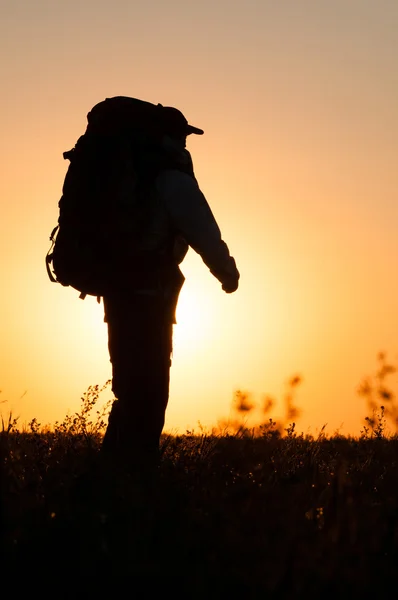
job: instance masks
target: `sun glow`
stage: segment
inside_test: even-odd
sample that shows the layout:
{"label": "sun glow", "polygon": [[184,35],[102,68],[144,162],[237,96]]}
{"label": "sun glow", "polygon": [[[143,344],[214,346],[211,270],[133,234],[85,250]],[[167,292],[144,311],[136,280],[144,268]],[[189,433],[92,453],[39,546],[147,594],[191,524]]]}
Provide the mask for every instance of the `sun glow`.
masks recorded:
{"label": "sun glow", "polygon": [[205,294],[199,294],[189,286],[186,283],[179,298],[176,315],[177,325],[174,329],[174,342],[183,348],[184,352],[192,351],[205,343],[208,344],[211,334],[213,317],[211,308]]}

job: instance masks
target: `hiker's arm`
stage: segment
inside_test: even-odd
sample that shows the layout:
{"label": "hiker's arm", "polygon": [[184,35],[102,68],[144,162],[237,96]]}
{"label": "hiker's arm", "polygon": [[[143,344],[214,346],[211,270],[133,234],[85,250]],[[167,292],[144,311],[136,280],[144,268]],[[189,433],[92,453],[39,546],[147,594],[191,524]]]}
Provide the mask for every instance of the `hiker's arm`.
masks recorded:
{"label": "hiker's arm", "polygon": [[165,170],[158,177],[156,181],[156,188],[165,206],[173,225],[184,237],[188,243],[201,257],[212,273],[222,284],[224,290],[228,293],[235,291],[238,287],[239,273],[236,267],[235,260],[231,256],[227,246],[222,239],[220,230],[209,206],[195,179],[181,171],[173,170]]}

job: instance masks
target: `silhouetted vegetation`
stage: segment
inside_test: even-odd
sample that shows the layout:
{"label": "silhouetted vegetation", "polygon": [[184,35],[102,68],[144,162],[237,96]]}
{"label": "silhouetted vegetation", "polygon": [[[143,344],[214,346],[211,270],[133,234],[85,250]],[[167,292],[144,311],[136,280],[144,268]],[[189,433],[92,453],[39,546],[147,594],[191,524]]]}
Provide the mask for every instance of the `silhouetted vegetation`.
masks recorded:
{"label": "silhouetted vegetation", "polygon": [[[120,592],[127,584],[130,597],[151,597],[153,592],[172,593],[174,597],[308,598],[331,597],[384,597],[395,584],[398,553],[398,437],[386,435],[385,420],[394,414],[394,398],[389,396],[389,411],[369,403],[369,409],[377,411],[373,421],[366,420],[359,437],[326,436],[323,430],[317,437],[297,433],[295,422],[279,423],[270,418],[254,430],[240,423],[233,433],[188,432],[180,436],[163,436],[161,467],[145,481],[137,479],[119,466],[98,471],[98,452],[106,420],[106,408],[96,414],[97,401],[104,388],[93,386],[84,394],[80,412],[47,430],[34,420],[21,432],[12,416],[4,421],[1,442],[1,474],[3,573],[21,589],[25,581],[28,589],[57,579],[56,595],[98,594],[111,585]],[[251,397],[239,391],[235,398],[236,414],[244,415],[255,409]],[[296,375],[287,385],[286,416],[295,414],[294,394],[301,379]],[[387,391],[385,376],[393,372],[385,367],[372,394]],[[267,417],[273,401],[265,399]]]}

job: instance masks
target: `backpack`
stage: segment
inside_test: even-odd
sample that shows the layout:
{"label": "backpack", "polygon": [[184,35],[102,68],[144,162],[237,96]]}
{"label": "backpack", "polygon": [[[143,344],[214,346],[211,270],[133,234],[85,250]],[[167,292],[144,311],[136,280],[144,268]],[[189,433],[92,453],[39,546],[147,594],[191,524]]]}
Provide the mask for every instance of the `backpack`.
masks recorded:
{"label": "backpack", "polygon": [[59,207],[58,224],[50,234],[51,247],[46,256],[46,268],[50,280],[79,290],[81,299],[89,295],[99,298],[114,290],[131,289],[144,285],[149,276],[153,277],[160,271],[167,257],[159,252],[144,253],[142,241],[150,224],[153,207],[150,202],[151,185],[162,168],[179,168],[194,177],[191,158],[186,150],[177,151],[163,143],[166,136],[178,139],[189,133],[203,133],[203,131],[190,126],[181,112],[174,108],[126,97],[115,97],[99,102],[87,115],[87,128],[73,149],[62,154],[70,163],[64,180]]}

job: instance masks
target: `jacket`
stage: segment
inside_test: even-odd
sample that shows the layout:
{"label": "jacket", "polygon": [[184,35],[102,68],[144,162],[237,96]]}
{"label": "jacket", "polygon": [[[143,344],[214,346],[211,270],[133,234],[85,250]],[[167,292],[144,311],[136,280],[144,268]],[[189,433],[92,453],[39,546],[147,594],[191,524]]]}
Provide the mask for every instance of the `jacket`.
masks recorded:
{"label": "jacket", "polygon": [[177,169],[165,169],[160,172],[155,181],[154,185],[157,206],[156,211],[157,216],[154,220],[150,236],[155,244],[159,247],[167,243],[167,239],[174,235],[176,260],[178,264],[185,255],[182,249],[181,241],[185,240],[187,245],[185,254],[189,246],[198,253],[211,272],[221,283],[225,291],[233,291],[237,289],[240,276],[233,258],[230,254],[227,244],[223,241],[220,230],[208,203],[195,178]]}

